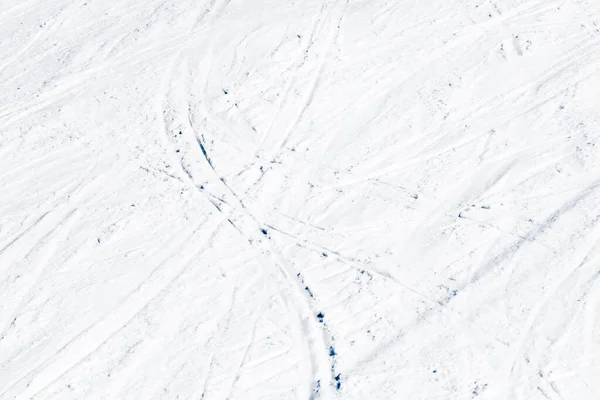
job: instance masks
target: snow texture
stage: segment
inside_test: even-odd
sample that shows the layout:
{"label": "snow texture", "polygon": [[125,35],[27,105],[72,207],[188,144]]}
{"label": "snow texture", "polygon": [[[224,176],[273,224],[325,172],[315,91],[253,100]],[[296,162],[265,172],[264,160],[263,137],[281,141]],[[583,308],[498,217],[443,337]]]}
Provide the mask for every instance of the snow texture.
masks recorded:
{"label": "snow texture", "polygon": [[469,399],[600,400],[600,147],[600,2],[591,0],[394,0],[51,0],[0,0],[0,399]]}

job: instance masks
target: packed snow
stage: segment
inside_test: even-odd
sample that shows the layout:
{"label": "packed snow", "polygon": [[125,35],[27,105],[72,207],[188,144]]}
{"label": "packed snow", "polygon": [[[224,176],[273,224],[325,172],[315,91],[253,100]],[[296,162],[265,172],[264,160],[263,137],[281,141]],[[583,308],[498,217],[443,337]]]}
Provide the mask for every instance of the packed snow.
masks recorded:
{"label": "packed snow", "polygon": [[301,0],[0,0],[0,399],[201,399],[600,400],[600,177],[600,107],[600,2],[592,0]]}

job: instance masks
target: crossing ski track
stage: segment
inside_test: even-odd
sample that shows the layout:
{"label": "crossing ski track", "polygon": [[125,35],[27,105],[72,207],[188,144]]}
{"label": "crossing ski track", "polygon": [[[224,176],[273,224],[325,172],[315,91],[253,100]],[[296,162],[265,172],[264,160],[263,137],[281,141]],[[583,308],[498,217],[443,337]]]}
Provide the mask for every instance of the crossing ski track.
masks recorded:
{"label": "crossing ski track", "polygon": [[600,400],[600,145],[600,3],[585,0],[417,1],[296,0],[289,2],[234,0],[120,0],[0,1],[0,399],[437,399]]}

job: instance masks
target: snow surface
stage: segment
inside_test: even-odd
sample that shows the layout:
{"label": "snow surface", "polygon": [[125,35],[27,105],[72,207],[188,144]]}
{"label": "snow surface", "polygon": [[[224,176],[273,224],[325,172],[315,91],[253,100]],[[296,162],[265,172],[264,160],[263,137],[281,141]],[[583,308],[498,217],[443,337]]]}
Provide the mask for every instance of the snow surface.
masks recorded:
{"label": "snow surface", "polygon": [[425,0],[176,0],[0,0],[0,399],[552,399],[600,399],[600,145],[600,3],[596,0]]}

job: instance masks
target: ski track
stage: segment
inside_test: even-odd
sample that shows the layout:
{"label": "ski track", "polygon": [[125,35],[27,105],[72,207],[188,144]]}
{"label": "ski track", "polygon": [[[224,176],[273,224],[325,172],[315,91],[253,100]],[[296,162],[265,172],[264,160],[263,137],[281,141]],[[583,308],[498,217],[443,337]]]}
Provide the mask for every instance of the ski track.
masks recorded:
{"label": "ski track", "polygon": [[516,0],[453,2],[319,0],[285,3],[240,0],[61,1],[55,2],[0,0],[0,273],[0,399],[337,399],[600,399],[600,317],[599,145],[600,107],[600,5],[588,1]]}

